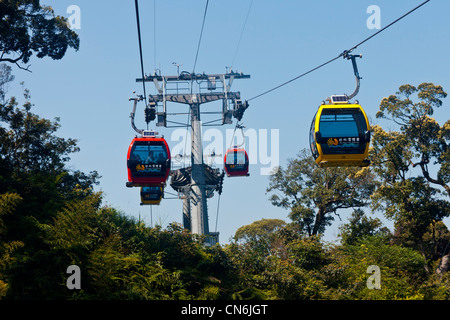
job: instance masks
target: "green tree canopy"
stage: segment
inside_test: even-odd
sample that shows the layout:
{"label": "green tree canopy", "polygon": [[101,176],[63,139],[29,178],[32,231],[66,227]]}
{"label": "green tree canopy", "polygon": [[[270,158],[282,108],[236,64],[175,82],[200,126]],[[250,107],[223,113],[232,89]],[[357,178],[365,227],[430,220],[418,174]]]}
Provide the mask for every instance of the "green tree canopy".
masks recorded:
{"label": "green tree canopy", "polygon": [[389,230],[385,227],[383,227],[382,222],[377,218],[371,218],[366,216],[363,210],[359,209],[360,208],[354,210],[348,222],[339,228],[340,232],[339,236],[340,236],[343,244],[348,245],[352,245],[356,243],[362,239],[366,237],[377,235],[384,235],[388,236],[390,234]]}
{"label": "green tree canopy", "polygon": [[[434,112],[434,108],[438,108],[442,106],[442,99],[448,95],[441,86],[430,83],[423,83],[416,87],[408,84],[400,86],[398,91],[395,95],[391,95],[381,101],[380,108],[376,115],[377,118],[383,118],[391,120],[400,126],[400,132],[396,137],[399,144],[409,152],[402,152],[403,166],[420,167],[423,175],[429,182],[443,187],[450,197],[450,160],[450,120],[447,120],[445,124],[441,126],[435,119],[431,118]],[[437,174],[434,178],[431,175],[429,165],[431,161],[438,167]],[[417,102],[412,101],[413,95],[417,95]]]}
{"label": "green tree canopy", "polygon": [[[58,119],[53,121],[42,118],[31,112],[32,107],[29,91],[24,91],[25,102],[20,106],[16,98],[12,97],[0,105],[0,211],[0,260],[0,296],[7,287],[13,297],[23,297],[52,296],[56,285],[51,279],[51,284],[45,285],[51,273],[46,267],[55,267],[59,258],[54,256],[45,240],[45,231],[60,210],[71,201],[85,198],[93,192],[92,188],[99,177],[96,171],[86,174],[82,172],[68,170],[66,166],[71,154],[79,150],[74,139],[59,138],[55,134],[59,127]],[[8,280],[4,281],[3,274]]]}
{"label": "green tree canopy", "polygon": [[329,168],[319,168],[313,160],[308,150],[304,149],[298,155],[297,159],[290,159],[286,169],[278,167],[270,177],[270,184],[266,191],[272,193],[270,200],[273,205],[290,209],[290,218],[300,224],[302,230],[309,236],[316,235],[323,233],[325,229],[334,219],[332,213],[336,214],[339,209],[364,207],[368,204],[369,198],[375,187],[373,175],[368,168],[347,168],[343,167]]}
{"label": "green tree canopy", "polygon": [[15,64],[23,69],[29,69],[19,65],[28,63],[33,53],[39,58],[43,58],[47,56],[57,60],[61,59],[65,54],[69,47],[79,50],[79,39],[77,34],[69,28],[68,23],[66,18],[59,16],[55,16],[53,9],[48,6],[41,5],[39,0],[2,0],[0,3],[0,62],[6,62]]}
{"label": "green tree canopy", "polygon": [[[450,203],[445,195],[450,195],[449,182],[449,168],[447,159],[450,151],[448,130],[449,120],[441,127],[435,119],[430,117],[436,108],[442,105],[442,99],[447,95],[440,86],[436,86],[430,83],[422,83],[417,88],[411,85],[402,85],[396,94],[382,100],[376,117],[390,119],[399,125],[400,131],[391,131],[387,132],[378,125],[372,127],[373,133],[373,147],[370,154],[374,171],[380,179],[380,185],[372,196],[374,209],[382,210],[387,218],[395,220],[396,226],[396,237],[406,245],[412,246],[420,250],[425,257],[430,258],[435,254],[439,241],[435,241],[433,248],[427,250],[423,236],[428,232],[430,227],[435,228],[437,222],[450,215]],[[412,95],[417,93],[418,102],[414,102]],[[431,172],[438,172],[435,178],[431,177]],[[415,167],[421,168],[418,173]]]}
{"label": "green tree canopy", "polygon": [[268,238],[277,230],[282,227],[286,224],[284,220],[278,219],[262,219],[241,227],[236,231],[234,238],[237,241],[241,240],[248,241],[252,241],[252,240],[256,241],[263,238]]}

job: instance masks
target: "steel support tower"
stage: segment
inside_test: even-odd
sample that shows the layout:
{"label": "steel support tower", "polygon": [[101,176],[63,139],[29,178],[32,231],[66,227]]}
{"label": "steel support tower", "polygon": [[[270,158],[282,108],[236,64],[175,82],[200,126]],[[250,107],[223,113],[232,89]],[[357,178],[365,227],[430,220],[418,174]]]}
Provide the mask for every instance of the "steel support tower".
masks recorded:
{"label": "steel support tower", "polygon": [[[169,115],[177,115],[177,113],[167,113],[167,102],[186,104],[189,108],[191,133],[191,174],[190,185],[184,189],[180,198],[183,199],[183,223],[185,228],[190,230],[192,234],[207,235],[207,244],[215,244],[218,240],[218,233],[213,233],[209,231],[207,203],[207,198],[211,196],[212,191],[206,183],[205,176],[205,166],[203,157],[202,126],[201,115],[201,105],[212,101],[222,100],[221,120],[214,124],[212,120],[208,125],[223,125],[232,123],[232,116],[241,121],[244,110],[248,107],[247,103],[242,103],[239,92],[231,92],[230,88],[234,79],[249,79],[249,75],[230,71],[224,74],[194,74],[183,72],[176,76],[163,76],[156,74],[137,79],[136,82],[153,82],[158,92],[157,94],[149,95],[149,104],[162,106],[162,111],[157,112],[157,125],[169,128],[186,126],[181,123],[167,120]],[[193,93],[194,83],[199,84],[199,92]],[[205,92],[201,92],[201,84],[206,84]]]}

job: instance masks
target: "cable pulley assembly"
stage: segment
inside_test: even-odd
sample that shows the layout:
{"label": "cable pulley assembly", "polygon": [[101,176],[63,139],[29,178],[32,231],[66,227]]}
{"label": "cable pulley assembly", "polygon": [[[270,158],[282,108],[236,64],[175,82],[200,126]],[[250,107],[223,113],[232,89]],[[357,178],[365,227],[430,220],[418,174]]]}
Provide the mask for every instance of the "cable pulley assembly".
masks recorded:
{"label": "cable pulley assembly", "polygon": [[240,99],[236,99],[235,102],[235,108],[233,112],[233,116],[239,121],[241,121],[242,118],[245,111],[249,106],[249,105],[247,101],[242,102]]}
{"label": "cable pulley assembly", "polygon": [[148,125],[151,121],[152,121],[156,119],[156,103],[154,102],[150,102],[148,106],[145,109],[145,120]]}

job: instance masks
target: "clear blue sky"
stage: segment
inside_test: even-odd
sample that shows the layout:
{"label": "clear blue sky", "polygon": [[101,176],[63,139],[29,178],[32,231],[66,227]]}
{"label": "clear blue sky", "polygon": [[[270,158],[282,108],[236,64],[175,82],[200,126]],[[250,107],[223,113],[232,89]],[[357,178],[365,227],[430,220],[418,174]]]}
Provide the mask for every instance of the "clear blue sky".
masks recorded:
{"label": "clear blue sky", "polygon": [[[14,68],[15,81],[9,92],[19,97],[21,80],[30,89],[35,113],[48,118],[60,117],[62,127],[58,132],[59,136],[78,139],[81,151],[71,156],[70,169],[88,172],[96,169],[102,177],[98,189],[105,193],[104,203],[124,211],[127,215],[139,217],[150,224],[150,208],[139,206],[139,188],[126,188],[126,154],[128,146],[135,133],[131,128],[129,116],[132,106],[128,99],[134,91],[142,95],[142,86],[134,81],[140,76],[139,56],[134,1],[47,0],[42,2],[53,7],[56,14],[68,16],[67,7],[75,4],[81,9],[80,51],[69,50],[61,61],[31,57],[31,74]],[[419,4],[423,0],[348,0],[344,1],[326,0],[309,1],[289,0],[276,1],[254,0],[233,68],[251,75],[250,80],[236,80],[232,87],[245,100],[294,77],[332,58],[377,31],[368,28],[366,22],[370,15],[366,11],[370,5],[378,5],[381,11],[381,28]],[[374,118],[382,98],[394,93],[400,85],[434,82],[450,92],[450,41],[450,2],[446,0],[433,0],[420,9],[358,48],[355,52],[363,55],[358,64],[362,80],[358,99],[368,114],[372,124],[380,124],[386,129],[397,129],[392,125]],[[279,130],[279,159],[282,167],[302,149],[308,147],[308,128],[319,103],[331,94],[351,93],[355,87],[350,61],[339,59],[331,64],[274,92],[252,101],[243,121],[248,130]],[[173,61],[183,65],[180,70],[192,71],[206,0],[156,0],[156,24],[154,24],[154,0],[141,1],[140,6],[145,72],[150,74],[156,66],[165,75],[176,75]],[[218,227],[221,243],[226,243],[239,227],[262,218],[287,219],[288,211],[271,206],[265,191],[269,182],[268,176],[260,174],[261,163],[250,167],[251,177],[245,178],[225,179],[220,205]],[[210,0],[196,68],[196,72],[223,73],[231,64],[251,0]],[[153,209],[153,223],[182,222],[182,201],[167,199]],[[325,240],[336,240],[339,225],[347,221],[349,212],[342,212],[325,234]],[[215,230],[218,195],[208,201],[210,230]],[[448,97],[434,116],[441,125],[450,117]],[[169,141],[174,129],[158,128],[172,147],[179,141]],[[143,103],[137,113],[137,124],[143,126]],[[154,93],[154,87],[149,84],[146,93]],[[217,127],[222,132],[235,126]],[[374,213],[376,217],[382,218],[381,213]]]}

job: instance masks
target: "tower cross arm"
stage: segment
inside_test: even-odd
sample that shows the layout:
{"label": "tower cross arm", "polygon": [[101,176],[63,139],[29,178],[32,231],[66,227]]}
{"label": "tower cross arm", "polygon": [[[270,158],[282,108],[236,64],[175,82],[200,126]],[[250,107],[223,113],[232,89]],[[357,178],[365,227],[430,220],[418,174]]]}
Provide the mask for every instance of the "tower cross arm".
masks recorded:
{"label": "tower cross arm", "polygon": [[163,76],[155,74],[156,75],[150,75],[144,76],[144,80],[141,78],[137,78],[135,82],[140,82],[144,81],[146,82],[163,81],[163,80],[168,82],[175,81],[198,80],[207,80],[213,78],[218,79],[222,79],[223,76],[226,79],[249,79],[251,75],[244,74],[241,72],[232,72],[224,74],[204,74],[206,73],[196,74],[183,72],[179,75],[175,76]]}
{"label": "tower cross arm", "polygon": [[166,101],[178,103],[189,104],[197,103],[201,104],[219,100],[230,99],[240,99],[240,92],[228,92],[227,94],[223,93],[212,93],[190,94],[168,94],[164,95],[160,94],[154,95],[149,95],[149,101],[159,102]]}

